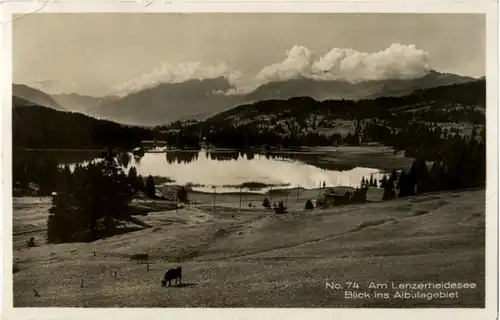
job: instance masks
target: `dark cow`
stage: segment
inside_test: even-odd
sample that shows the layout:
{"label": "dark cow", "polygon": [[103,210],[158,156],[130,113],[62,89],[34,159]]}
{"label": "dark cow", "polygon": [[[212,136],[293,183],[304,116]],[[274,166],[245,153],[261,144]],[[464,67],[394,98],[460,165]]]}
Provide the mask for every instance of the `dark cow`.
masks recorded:
{"label": "dark cow", "polygon": [[162,283],[162,287],[165,287],[168,281],[169,286],[171,286],[171,281],[175,279],[177,284],[180,284],[182,279],[182,269],[179,265],[179,267],[171,269],[170,269],[165,273],[164,278],[161,282]]}

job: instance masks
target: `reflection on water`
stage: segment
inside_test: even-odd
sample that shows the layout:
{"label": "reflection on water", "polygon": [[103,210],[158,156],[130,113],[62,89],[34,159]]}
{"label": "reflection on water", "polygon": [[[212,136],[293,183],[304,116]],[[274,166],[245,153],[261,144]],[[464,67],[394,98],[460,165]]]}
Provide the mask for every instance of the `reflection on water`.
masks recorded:
{"label": "reflection on water", "polygon": [[264,154],[229,152],[208,152],[204,151],[196,152],[174,151],[165,153],[146,153],[137,163],[137,158],[132,157],[127,168],[135,166],[140,175],[165,176],[172,178],[176,184],[194,184],[201,187],[194,188],[201,191],[213,192],[212,186],[217,186],[217,192],[221,191],[226,192],[240,190],[236,186],[248,182],[257,182],[272,185],[286,185],[293,187],[316,188],[324,181],[328,186],[339,185],[359,186],[362,177],[369,177],[372,173],[374,178],[381,179],[380,170],[369,168],[354,168],[347,165],[336,165],[337,169],[331,168],[327,169],[306,163],[318,158],[314,155],[298,154]]}
{"label": "reflection on water", "polygon": [[[318,161],[318,154],[310,153],[270,153],[262,154],[251,152],[219,151],[208,152],[204,151],[169,151],[165,153],[147,153],[140,158],[129,153],[118,154],[117,160],[119,165],[127,172],[133,166],[137,169],[138,173],[145,177],[150,175],[155,176],[168,177],[174,180],[174,184],[193,184],[195,190],[213,192],[212,186],[216,186],[216,192],[226,192],[239,191],[239,185],[250,182],[271,185],[275,188],[286,185],[291,188],[301,187],[310,189],[319,187],[324,181],[327,186],[344,185],[359,186],[362,177],[369,178],[372,173],[374,178],[380,180],[382,175],[380,170],[371,168],[354,167],[348,164],[343,164],[341,158],[335,163]],[[82,154],[71,157],[59,157],[59,153],[53,156],[59,163],[69,164],[72,169],[77,161],[84,164],[98,157],[94,154],[91,156]],[[270,188],[262,188],[262,193]]]}

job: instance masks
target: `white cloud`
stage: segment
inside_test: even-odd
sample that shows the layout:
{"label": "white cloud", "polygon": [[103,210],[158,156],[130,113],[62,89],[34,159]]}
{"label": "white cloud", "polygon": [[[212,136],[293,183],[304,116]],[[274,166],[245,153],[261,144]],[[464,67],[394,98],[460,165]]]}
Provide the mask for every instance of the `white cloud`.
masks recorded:
{"label": "white cloud", "polygon": [[264,67],[254,78],[244,77],[241,72],[234,69],[223,63],[216,65],[204,65],[200,62],[192,62],[173,64],[165,63],[154,70],[113,88],[113,94],[121,94],[133,92],[152,87],[162,83],[178,83],[193,79],[208,79],[224,76],[235,88],[228,91],[216,91],[212,94],[223,95],[245,94],[252,91],[260,85],[274,81],[284,81],[299,78],[306,78],[318,80],[335,80],[342,79],[353,83],[368,80],[397,79],[408,79],[422,77],[428,69],[428,53],[411,45],[393,44],[382,51],[369,53],[357,51],[349,48],[334,48],[322,56],[318,56],[311,50],[303,46],[296,45],[286,52],[284,60]]}
{"label": "white cloud", "polygon": [[287,80],[301,76],[304,77],[311,75],[312,71],[312,66],[314,55],[310,49],[302,46],[295,46],[286,52],[286,59],[279,63],[277,63],[264,67],[256,76],[258,80],[270,82],[269,81]]}
{"label": "white cloud", "polygon": [[224,63],[216,65],[204,65],[200,62],[187,62],[175,64],[165,63],[155,69],[136,78],[131,79],[124,83],[113,87],[112,91],[116,94],[124,94],[134,92],[145,89],[150,88],[162,83],[178,83],[194,79],[210,79],[220,77],[226,77],[230,83],[237,82],[242,76],[240,72],[231,68]]}
{"label": "white cloud", "polygon": [[320,80],[327,80],[342,79],[351,82],[356,82],[368,80],[393,79],[405,79],[422,77],[428,69],[428,53],[411,45],[393,44],[388,48],[379,52],[370,53],[362,52],[347,48],[334,48],[322,56],[316,59],[315,53],[303,46],[295,46],[286,53],[286,58],[281,62],[264,67],[257,75],[257,79],[266,82],[282,80],[288,80],[301,77]]}

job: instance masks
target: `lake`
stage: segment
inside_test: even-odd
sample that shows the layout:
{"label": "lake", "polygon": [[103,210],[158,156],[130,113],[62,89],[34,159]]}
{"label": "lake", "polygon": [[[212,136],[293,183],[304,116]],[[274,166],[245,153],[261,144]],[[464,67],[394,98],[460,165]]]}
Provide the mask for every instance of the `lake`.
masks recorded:
{"label": "lake", "polygon": [[[327,186],[336,186],[340,185],[358,187],[363,177],[380,179],[383,173],[388,171],[376,167],[357,165],[358,161],[352,156],[367,148],[350,148],[348,152],[336,153],[332,151],[328,151],[328,161],[320,161],[326,155],[325,151],[281,152],[266,153],[248,152],[239,152],[232,150],[192,151],[173,151],[150,153],[148,152],[141,157],[137,157],[129,153],[120,154],[117,158],[120,166],[127,172],[133,165],[143,177],[151,176],[167,177],[175,181],[165,184],[177,184],[182,185],[191,184],[194,190],[208,192],[220,192],[233,192],[240,191],[239,185],[251,182],[261,184],[260,188],[242,188],[243,191],[265,192],[272,188],[295,188],[300,187],[308,189],[318,188],[324,181]],[[51,157],[62,164],[69,164],[72,169],[77,162],[86,163],[98,157],[98,153],[80,153],[44,151],[26,151],[30,156],[43,157]],[[364,165],[375,156],[369,154],[362,157]]]}

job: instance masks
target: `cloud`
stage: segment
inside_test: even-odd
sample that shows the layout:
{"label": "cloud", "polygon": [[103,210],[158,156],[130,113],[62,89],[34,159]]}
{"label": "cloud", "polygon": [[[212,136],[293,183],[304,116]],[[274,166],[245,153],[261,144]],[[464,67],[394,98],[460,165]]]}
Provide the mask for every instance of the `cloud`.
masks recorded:
{"label": "cloud", "polygon": [[334,48],[318,59],[312,50],[302,46],[295,46],[286,52],[286,58],[281,62],[264,67],[257,75],[257,79],[263,82],[280,81],[295,79],[300,77],[319,80],[336,80],[340,79],[355,82],[370,80],[395,79],[409,79],[423,76],[428,69],[428,53],[412,45],[392,44],[388,49],[372,53],[362,52],[347,48]]}
{"label": "cloud", "polygon": [[370,80],[399,79],[410,79],[424,76],[428,68],[428,52],[418,49],[415,45],[393,44],[391,46],[378,52],[362,52],[347,48],[333,48],[322,56],[318,56],[307,47],[296,45],[285,52],[285,57],[283,61],[266,66],[260,70],[255,77],[249,77],[223,63],[216,65],[204,65],[200,62],[192,62],[173,64],[165,63],[152,71],[130,80],[113,88],[113,94],[124,94],[137,91],[156,86],[161,83],[178,83],[193,79],[208,79],[220,77],[225,77],[234,88],[227,91],[213,91],[213,95],[233,95],[249,93],[261,85],[273,81],[284,81],[292,79],[303,78],[318,80],[345,80],[353,83]]}
{"label": "cloud", "polygon": [[113,94],[125,94],[138,91],[156,86],[162,83],[179,83],[194,79],[209,79],[221,77],[227,78],[230,83],[236,83],[242,76],[240,72],[231,68],[224,63],[216,65],[204,65],[200,62],[188,62],[175,64],[165,63],[150,72],[145,73],[122,84],[116,86],[112,88]]}
{"label": "cloud", "polygon": [[253,84],[246,84],[243,82],[241,83],[235,82],[230,83],[233,84],[235,88],[232,88],[226,91],[221,90],[217,90],[212,93],[214,95],[237,95],[246,94],[251,92],[255,90],[259,85],[258,83],[253,82]]}
{"label": "cloud", "polygon": [[302,46],[295,46],[286,52],[286,59],[279,63],[276,63],[265,67],[257,74],[256,79],[267,82],[273,81],[287,80],[299,77],[307,77],[313,73],[312,66],[314,55],[310,49]]}

